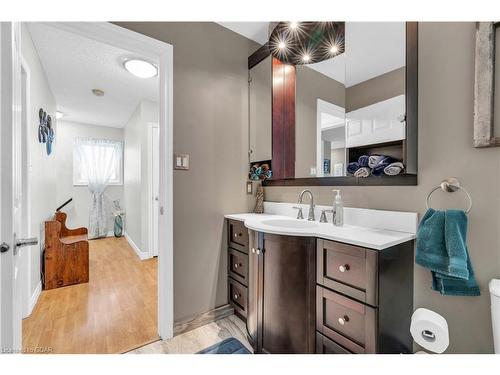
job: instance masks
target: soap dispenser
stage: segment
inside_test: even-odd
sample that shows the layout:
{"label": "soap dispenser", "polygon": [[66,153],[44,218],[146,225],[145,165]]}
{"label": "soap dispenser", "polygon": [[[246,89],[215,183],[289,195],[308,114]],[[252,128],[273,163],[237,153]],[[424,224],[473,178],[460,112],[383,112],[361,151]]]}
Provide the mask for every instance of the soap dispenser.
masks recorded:
{"label": "soap dispenser", "polygon": [[333,225],[338,226],[343,226],[343,205],[342,198],[340,194],[340,190],[336,189],[331,190],[336,193],[333,204]]}

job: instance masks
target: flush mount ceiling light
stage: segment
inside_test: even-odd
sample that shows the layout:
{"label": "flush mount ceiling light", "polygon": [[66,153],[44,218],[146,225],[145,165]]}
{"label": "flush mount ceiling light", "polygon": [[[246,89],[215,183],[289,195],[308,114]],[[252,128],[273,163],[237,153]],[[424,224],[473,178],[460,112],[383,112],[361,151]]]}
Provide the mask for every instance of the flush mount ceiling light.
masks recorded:
{"label": "flush mount ceiling light", "polygon": [[158,70],[156,66],[149,62],[139,59],[129,59],[124,62],[124,68],[130,73],[137,77],[142,78],[150,78],[155,76],[158,74]]}
{"label": "flush mount ceiling light", "polygon": [[61,119],[64,115],[62,112],[58,111],[56,111],[56,119]]}
{"label": "flush mount ceiling light", "polygon": [[325,60],[330,59],[344,52],[345,22],[278,22],[274,27],[270,33],[269,45],[272,55],[281,61],[288,64],[296,65],[316,63]]}

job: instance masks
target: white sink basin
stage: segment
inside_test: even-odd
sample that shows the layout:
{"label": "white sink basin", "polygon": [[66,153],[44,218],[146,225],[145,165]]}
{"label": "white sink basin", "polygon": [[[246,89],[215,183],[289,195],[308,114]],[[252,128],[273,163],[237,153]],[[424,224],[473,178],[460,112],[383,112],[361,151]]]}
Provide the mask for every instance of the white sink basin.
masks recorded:
{"label": "white sink basin", "polygon": [[293,219],[268,219],[262,221],[262,224],[267,226],[283,228],[298,229],[307,229],[314,228],[318,226],[317,222]]}

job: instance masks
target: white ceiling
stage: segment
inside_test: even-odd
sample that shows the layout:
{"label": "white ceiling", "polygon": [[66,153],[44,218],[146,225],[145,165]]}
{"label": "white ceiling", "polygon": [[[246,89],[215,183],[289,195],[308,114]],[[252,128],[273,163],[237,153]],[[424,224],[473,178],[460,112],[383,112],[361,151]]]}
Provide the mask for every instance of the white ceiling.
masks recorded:
{"label": "white ceiling", "polygon": [[[46,74],[52,91],[55,97],[58,110],[64,113],[64,120],[103,126],[119,127],[123,128],[140,101],[145,99],[157,102],[159,85],[158,77],[143,79],[133,76],[124,69],[122,64],[123,58],[140,57],[127,51],[49,26],[45,24],[35,23],[28,23],[28,28]],[[105,91],[104,97],[95,97],[90,90],[95,88]]]}
{"label": "white ceiling", "polygon": [[[349,87],[401,67],[405,65],[405,22],[346,22],[345,53],[329,60],[314,64],[308,66],[344,84]],[[219,24],[261,44],[267,41],[269,22],[232,22]]]}
{"label": "white ceiling", "polygon": [[235,32],[244,36],[249,39],[257,42],[262,45],[266,43],[269,39],[268,35],[269,27],[270,22],[219,22],[219,24]]}

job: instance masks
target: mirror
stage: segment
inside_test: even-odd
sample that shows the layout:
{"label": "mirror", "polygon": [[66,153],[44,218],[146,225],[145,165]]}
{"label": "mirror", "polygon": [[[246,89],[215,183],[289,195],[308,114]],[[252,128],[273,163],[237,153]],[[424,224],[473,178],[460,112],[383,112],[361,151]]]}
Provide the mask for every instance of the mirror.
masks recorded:
{"label": "mirror", "polygon": [[[406,24],[402,22],[345,22],[345,52],[328,60],[313,64],[296,66],[295,158],[295,178],[326,177],[338,177],[352,175],[348,170],[349,163],[358,162],[360,156],[381,155],[387,156],[406,165],[405,142],[407,136],[406,127]],[[375,169],[368,168],[368,175],[375,174]],[[384,167],[376,173],[384,174]]]}

